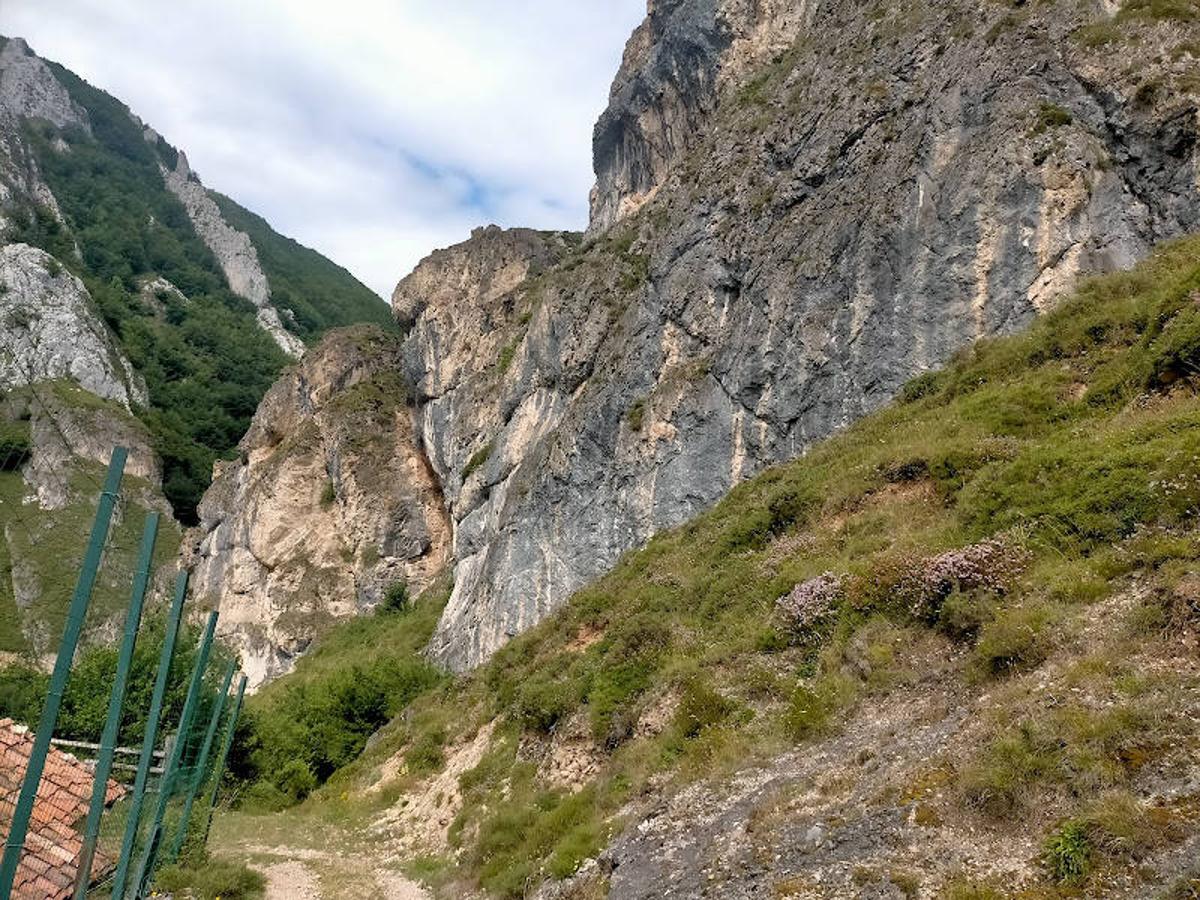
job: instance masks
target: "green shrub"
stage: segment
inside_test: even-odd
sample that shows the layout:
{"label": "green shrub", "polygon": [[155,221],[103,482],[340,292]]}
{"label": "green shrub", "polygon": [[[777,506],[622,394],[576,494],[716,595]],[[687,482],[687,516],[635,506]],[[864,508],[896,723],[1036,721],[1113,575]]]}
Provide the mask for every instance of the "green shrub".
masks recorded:
{"label": "green shrub", "polygon": [[322,508],[327,509],[333,505],[337,498],[336,488],[332,479],[328,479],[323,486],[320,498],[320,504]]}
{"label": "green shrub", "polygon": [[1195,378],[1200,375],[1200,308],[1194,304],[1172,317],[1151,345],[1146,387],[1156,388],[1171,384],[1183,378]]}
{"label": "green shrub", "polygon": [[274,785],[286,797],[292,802],[298,802],[307,797],[318,785],[317,778],[307,764],[300,760],[292,760],[285,763],[274,775]]}
{"label": "green shrub", "polygon": [[1060,787],[1077,795],[1120,786],[1129,779],[1124,756],[1130,748],[1149,740],[1155,712],[1143,704],[1124,704],[1099,711],[1076,704],[1069,704],[1036,716],[1023,718],[999,732],[981,748],[976,758],[964,768],[959,780],[968,803],[996,819],[1020,814],[1031,797],[1043,797],[1049,787]]}
{"label": "green shrub", "polygon": [[1053,646],[1053,627],[1058,618],[1056,610],[1044,605],[1030,604],[1001,610],[981,628],[974,654],[975,660],[980,669],[988,674],[997,675],[1038,665],[1046,659]]}
{"label": "green shrub", "polygon": [[827,728],[834,714],[844,702],[841,692],[832,679],[827,677],[810,684],[800,684],[792,694],[785,715],[784,723],[786,732],[794,741],[801,741],[819,734]]}
{"label": "green shrub", "polygon": [[939,894],[939,900],[1005,900],[1005,894],[995,887],[987,883],[968,878],[964,876],[957,876],[949,881],[943,888]]}
{"label": "green shrub", "polygon": [[515,357],[516,352],[522,339],[518,338],[501,347],[497,361],[497,369],[502,374],[506,373],[509,369]]}
{"label": "green shrub", "polygon": [[383,611],[387,613],[400,613],[408,611],[411,607],[412,601],[406,581],[397,581],[389,585],[385,592],[381,605]]}
{"label": "green shrub", "polygon": [[443,750],[447,737],[445,730],[441,729],[422,732],[405,753],[405,762],[408,769],[411,773],[421,775],[432,773],[441,769],[445,761]]}
{"label": "green shrub", "polygon": [[644,652],[635,650],[626,654],[619,651],[613,653],[591,673],[585,696],[593,735],[611,749],[625,740],[631,732],[636,720],[635,701],[651,686],[657,667],[657,655],[654,651]]}
{"label": "green shrub", "polygon": [[919,400],[937,394],[942,388],[945,378],[943,373],[939,371],[932,371],[923,373],[911,379],[902,387],[898,398],[901,403],[914,403]]}
{"label": "green shrub", "polygon": [[31,431],[29,423],[25,421],[8,422],[0,420],[0,472],[18,470],[27,462],[32,452]]}
{"label": "green shrub", "polygon": [[995,598],[986,592],[954,590],[943,602],[938,615],[938,629],[954,639],[962,641],[974,639],[984,624],[991,621],[995,613]]}
{"label": "green shrub", "polygon": [[548,733],[578,705],[578,697],[571,685],[559,681],[536,678],[522,684],[517,693],[515,709],[518,720],[524,727],[543,733]]}
{"label": "green shrub", "polygon": [[1073,118],[1070,112],[1057,104],[1049,102],[1043,102],[1039,107],[1033,133],[1040,134],[1049,129],[1063,127],[1072,123]]}
{"label": "green shrub", "polygon": [[1046,842],[1043,853],[1044,862],[1054,880],[1062,884],[1076,884],[1082,881],[1091,870],[1093,850],[1084,824],[1073,820],[1061,826]]}
{"label": "green shrub", "polygon": [[469,458],[463,469],[462,476],[462,481],[465,483],[475,471],[479,470],[488,460],[491,456],[495,447],[494,439],[477,451]]}
{"label": "green shrub", "polygon": [[723,723],[739,709],[739,704],[725,697],[698,679],[688,683],[682,692],[678,706],[674,715],[674,728],[684,739],[694,739],[707,729]]}
{"label": "green shrub", "polygon": [[626,419],[632,431],[640,432],[644,423],[647,402],[644,398],[635,401],[629,408],[626,414]]}
{"label": "green shrub", "polygon": [[265,877],[242,864],[230,862],[219,858],[209,857],[187,868],[181,864],[166,866],[155,874],[154,885],[158,891],[171,893],[176,896],[189,896],[199,900],[252,900],[264,896],[266,884]]}

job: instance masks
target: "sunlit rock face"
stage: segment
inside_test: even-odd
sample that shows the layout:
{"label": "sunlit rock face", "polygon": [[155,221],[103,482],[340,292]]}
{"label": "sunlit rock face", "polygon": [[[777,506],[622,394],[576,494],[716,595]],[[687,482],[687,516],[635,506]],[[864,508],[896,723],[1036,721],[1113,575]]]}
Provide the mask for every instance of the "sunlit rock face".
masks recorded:
{"label": "sunlit rock face", "polygon": [[70,379],[95,396],[114,401],[125,407],[146,402],[146,386],[117,346],[96,312],[91,298],[82,282],[45,251],[23,244],[10,244],[0,247],[0,357],[0,391],[49,380]]}
{"label": "sunlit rock face", "polygon": [[333,331],[267,393],[241,445],[239,460],[218,464],[215,480],[200,506],[201,525],[190,533],[193,591],[220,610],[219,633],[238,648],[252,687],[290,670],[296,658],[332,623],[374,608],[392,586],[401,583],[418,593],[445,567],[450,547],[450,523],[443,509],[440,488],[418,444],[399,371],[399,338],[368,326]]}
{"label": "sunlit rock face", "polygon": [[[620,555],[711,506],[732,487],[891,400],[904,383],[980,338],[1017,329],[1048,308],[1083,273],[1127,267],[1157,242],[1200,227],[1193,25],[1134,22],[1146,64],[1131,68],[1086,29],[1113,25],[1110,5],[1055,2],[1009,6],[950,0],[920,7],[771,0],[655,0],[631,40],[595,134],[596,183],[587,235],[483,228],[459,245],[432,254],[397,285],[392,306],[403,335],[394,346],[361,349],[348,365],[394,374],[412,424],[384,455],[424,462],[424,477],[371,488],[428,530],[431,549],[395,560],[446,560],[453,567],[454,589],[429,650],[453,670],[473,667],[614,565]],[[250,488],[274,452],[258,428],[205,502],[210,529],[204,583],[248,610],[243,633],[259,635],[264,677],[281,670],[307,639],[265,634],[287,618],[275,599],[340,565],[326,535],[375,521],[366,499],[334,514],[319,506],[322,474],[334,471],[328,433],[338,425],[332,404],[307,399],[308,376],[288,375],[259,412],[270,420],[281,395],[316,423],[322,442],[268,489]],[[335,588],[318,590],[310,607],[340,617],[362,607],[361,568],[348,567]],[[302,536],[330,561],[301,565],[263,564],[257,546],[288,547]],[[438,500],[396,499],[395,490]]]}
{"label": "sunlit rock face", "polygon": [[[232,291],[255,305],[257,322],[272,338],[284,353],[295,359],[304,354],[304,343],[285,329],[278,312],[272,304],[269,282],[260,265],[258,254],[248,235],[230,226],[223,217],[217,204],[191,170],[185,155],[179,151],[175,169],[162,168],[165,185],[182,203],[197,233],[214,255]],[[157,136],[151,129],[146,138],[157,140]]]}
{"label": "sunlit rock face", "polygon": [[[1058,2],[1008,10],[963,2],[940,2],[913,14],[860,4],[671,0],[655,2],[634,34],[595,134],[596,186],[588,242],[575,246],[488,231],[423,263],[396,291],[396,315],[412,325],[405,358],[417,395],[422,432],[456,524],[454,593],[434,640],[432,653],[456,670],[472,666],[614,564],[622,553],[711,505],[740,480],[785,459],[889,400],[904,382],[981,337],[1017,329],[1047,307],[1082,273],[1127,267],[1155,242],[1200,226],[1196,178],[1196,97],[1185,76],[1192,57],[1171,48],[1190,38],[1177,25],[1147,30],[1149,70],[1132,72],[1075,35],[1081,25],[1105,21],[1111,10]],[[512,287],[524,258],[535,273]],[[1164,86],[1147,99],[1145,82]]]}

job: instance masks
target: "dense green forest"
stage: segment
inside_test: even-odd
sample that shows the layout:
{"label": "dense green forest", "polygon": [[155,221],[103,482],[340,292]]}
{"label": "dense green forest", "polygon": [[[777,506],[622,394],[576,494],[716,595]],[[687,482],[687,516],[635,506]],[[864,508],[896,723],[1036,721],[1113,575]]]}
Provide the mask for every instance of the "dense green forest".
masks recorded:
{"label": "dense green forest", "polygon": [[[195,523],[198,500],[209,483],[213,461],[230,453],[246,430],[260,399],[288,360],[256,323],[254,306],[230,291],[216,260],[194,230],[183,206],[166,188],[158,166],[174,167],[178,152],[162,139],[149,144],[125,105],[52,62],[55,76],[89,115],[92,136],[75,127],[61,131],[44,122],[26,123],[26,137],[68,223],[65,229],[45,210],[35,208],[7,237],[46,249],[85,282],[103,317],[148,385],[149,408],[136,411],[152,432],[164,465],[164,490],[181,522]],[[224,197],[217,198],[234,226],[246,229],[259,251],[281,309],[292,311],[294,330],[306,341],[315,340],[328,328],[356,321],[388,322],[388,307],[349,274],[318,254],[274,233],[266,222]],[[182,293],[146,287],[155,276],[163,276]],[[60,137],[68,149],[54,148]]]}

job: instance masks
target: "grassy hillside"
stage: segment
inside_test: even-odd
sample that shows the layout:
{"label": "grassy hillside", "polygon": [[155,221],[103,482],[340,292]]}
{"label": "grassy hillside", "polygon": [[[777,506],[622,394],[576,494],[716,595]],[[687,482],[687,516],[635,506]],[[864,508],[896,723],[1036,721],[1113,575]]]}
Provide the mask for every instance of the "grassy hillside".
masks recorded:
{"label": "grassy hillside", "polygon": [[[69,380],[57,380],[0,394],[0,654],[43,657],[56,649],[85,550],[106,471],[104,464],[77,457],[68,457],[54,473],[64,481],[65,495],[62,505],[39,507],[21,470],[32,452],[33,418],[49,435],[44,439],[49,455],[57,452],[54,445],[79,446],[85,433],[98,441],[106,439],[144,447],[150,438],[134,417],[117,403],[96,397]],[[120,631],[147,511],[163,505],[156,486],[127,472],[122,480],[120,505],[114,519],[88,615],[86,632],[93,641]],[[168,518],[160,523],[154,558],[155,571],[177,558],[182,537],[178,524]]]}
{"label": "grassy hillside", "polygon": [[[502,896],[517,896],[543,876],[563,877],[603,845],[638,798],[823,740],[878,698],[918,690],[927,669],[986,706],[975,740],[935,783],[961,829],[1044,829],[1044,883],[1068,892],[1196,830],[1184,813],[1149,811],[1134,791],[1135,779],[1196,748],[1196,729],[1180,696],[1200,686],[1195,666],[1163,663],[1186,651],[1200,617],[1200,587],[1194,574],[1200,554],[1200,238],[1167,245],[1136,271],[1093,280],[1023,334],[979,344],[946,367],[912,381],[897,402],[795,460],[740,486],[713,510],[634,553],[538,628],[516,639],[478,672],[416,696],[357,761],[334,774],[294,815],[324,821],[365,816],[413,795],[486,723],[495,723],[487,754],[458,780],[464,799],[450,830],[451,854],[421,864],[434,883],[466,879]],[[412,618],[380,617],[355,623],[254,701],[262,760],[282,738],[272,720],[285,707],[295,727],[317,735],[332,707],[298,702],[296,685],[315,694],[361,664],[360,646],[385,642],[411,661],[437,604],[422,597]],[[559,741],[578,732],[599,766],[570,791],[550,786],[529,747]],[[1004,896],[967,878],[955,896]]]}

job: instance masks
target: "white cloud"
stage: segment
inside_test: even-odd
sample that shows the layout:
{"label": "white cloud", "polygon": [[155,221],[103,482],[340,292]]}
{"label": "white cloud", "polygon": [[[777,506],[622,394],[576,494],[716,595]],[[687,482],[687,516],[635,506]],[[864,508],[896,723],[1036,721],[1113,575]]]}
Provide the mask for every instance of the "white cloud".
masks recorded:
{"label": "white cloud", "polygon": [[61,63],[119,98],[182,150],[205,182],[266,217],[278,229],[342,263],[383,296],[428,251],[465,238],[471,226],[485,223],[580,228],[586,223],[587,192],[591,184],[591,126],[604,105],[627,35],[644,14],[646,0],[344,0],[335,4],[313,0],[38,0],[0,0],[5,5],[0,31],[25,37],[37,53]]}

